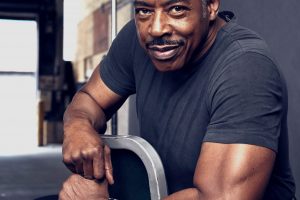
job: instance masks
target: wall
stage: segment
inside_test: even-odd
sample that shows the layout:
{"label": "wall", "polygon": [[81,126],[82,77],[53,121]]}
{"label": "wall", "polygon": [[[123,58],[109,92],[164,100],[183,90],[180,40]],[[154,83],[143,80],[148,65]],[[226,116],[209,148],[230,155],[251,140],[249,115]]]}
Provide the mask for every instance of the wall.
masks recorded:
{"label": "wall", "polygon": [[[106,54],[111,42],[111,7],[110,0],[81,0],[82,8],[83,8],[82,15],[80,21],[78,25],[78,30],[77,49],[75,58],[74,62],[76,78],[77,82],[86,82],[97,65],[98,65],[102,58]],[[117,32],[131,19],[132,13],[132,6],[129,0],[118,1],[117,8],[118,6],[117,17]],[[129,104],[127,100],[123,105],[118,112],[118,134],[128,134],[128,120],[129,116],[128,112],[129,108]],[[109,120],[108,125],[107,133],[110,133],[111,131],[110,121]]]}
{"label": "wall", "polygon": [[[299,154],[300,148],[299,146],[300,136],[299,132],[300,128],[299,118],[300,120],[300,108],[299,104],[300,100],[300,81],[299,77],[300,73],[300,22],[299,23],[300,15],[300,2],[297,0],[282,1],[282,0],[262,0],[243,1],[227,0],[222,2],[222,10],[229,10],[234,11],[238,18],[239,23],[256,31],[266,40],[279,64],[287,81],[289,96],[289,110],[288,119],[289,131],[290,153],[290,158],[293,172],[296,179],[296,186],[300,187],[300,159]],[[300,193],[297,189],[297,198],[300,199]]]}

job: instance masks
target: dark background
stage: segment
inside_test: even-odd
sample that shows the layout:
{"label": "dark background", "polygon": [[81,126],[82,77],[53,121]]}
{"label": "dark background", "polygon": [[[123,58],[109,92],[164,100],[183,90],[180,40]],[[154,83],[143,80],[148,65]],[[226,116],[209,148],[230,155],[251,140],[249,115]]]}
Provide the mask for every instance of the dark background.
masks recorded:
{"label": "dark background", "polygon": [[277,60],[287,81],[289,96],[288,124],[289,128],[290,154],[290,159],[294,176],[296,180],[297,194],[297,198],[300,199],[300,193],[298,189],[300,186],[300,144],[299,146],[300,137],[299,133],[300,127],[300,64],[300,0],[290,0],[286,1],[282,0],[253,0],[249,1],[225,0],[221,2],[221,10],[230,10],[234,12],[238,19],[238,23],[258,32],[267,42],[274,56]]}
{"label": "dark background", "polygon": [[[295,179],[297,188],[300,187],[300,144],[299,146],[300,137],[299,133],[300,127],[300,76],[300,0],[290,0],[286,1],[282,0],[255,0],[247,1],[227,0],[221,1],[221,10],[229,10],[234,12],[238,19],[238,23],[255,31],[265,39],[278,62],[286,79],[289,93],[289,107],[288,120],[289,130],[290,152],[290,158],[292,169]],[[138,134],[138,128],[135,111],[135,102],[134,97],[131,97],[130,102],[130,115],[129,134]],[[298,189],[296,195],[299,200],[300,198],[300,193]]]}

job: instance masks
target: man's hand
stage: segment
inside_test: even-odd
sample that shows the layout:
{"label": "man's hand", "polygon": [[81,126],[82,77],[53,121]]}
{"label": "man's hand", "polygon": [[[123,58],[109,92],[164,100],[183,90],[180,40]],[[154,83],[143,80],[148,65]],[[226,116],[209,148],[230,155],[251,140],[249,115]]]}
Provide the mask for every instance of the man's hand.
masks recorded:
{"label": "man's hand", "polygon": [[72,172],[80,175],[88,179],[96,179],[100,180],[106,177],[109,184],[113,184],[112,166],[110,152],[110,148],[103,143],[98,133],[92,128],[88,130],[82,130],[82,128],[73,128],[68,130],[73,132],[69,134],[65,134],[63,145],[63,160],[65,164]]}
{"label": "man's hand", "polygon": [[69,177],[64,183],[62,188],[59,194],[59,200],[106,200],[109,198],[107,181],[104,181],[100,183],[95,180],[89,180],[82,177],[76,174],[74,174]]}
{"label": "man's hand", "polygon": [[102,80],[99,73],[99,65],[94,71],[88,82],[75,94],[71,102],[65,111],[63,120],[64,124],[63,160],[67,167],[73,172],[79,174],[88,179],[101,179],[106,178],[109,184],[113,184],[112,167],[110,155],[110,149],[104,145],[97,131],[105,129],[107,120],[113,112],[114,113],[127,98],[122,97],[115,93],[106,86]]}

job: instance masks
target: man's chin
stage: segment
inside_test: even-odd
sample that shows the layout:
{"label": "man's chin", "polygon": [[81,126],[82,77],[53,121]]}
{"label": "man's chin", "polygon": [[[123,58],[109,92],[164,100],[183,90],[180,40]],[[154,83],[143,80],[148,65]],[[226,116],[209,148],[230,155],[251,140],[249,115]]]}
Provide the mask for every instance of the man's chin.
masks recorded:
{"label": "man's chin", "polygon": [[180,65],[175,65],[173,62],[172,64],[167,62],[159,62],[155,61],[157,62],[153,62],[154,65],[157,70],[161,72],[175,71],[180,69],[183,67]]}

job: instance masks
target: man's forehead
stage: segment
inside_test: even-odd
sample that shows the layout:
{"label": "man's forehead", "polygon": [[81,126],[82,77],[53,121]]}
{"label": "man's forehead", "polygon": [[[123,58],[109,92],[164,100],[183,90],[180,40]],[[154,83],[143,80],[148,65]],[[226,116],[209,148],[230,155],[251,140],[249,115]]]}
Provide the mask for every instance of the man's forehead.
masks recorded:
{"label": "man's forehead", "polygon": [[159,4],[166,5],[164,4],[168,5],[166,4],[172,4],[180,2],[183,2],[188,3],[192,0],[135,0],[134,3],[134,5],[153,5],[157,3]]}

